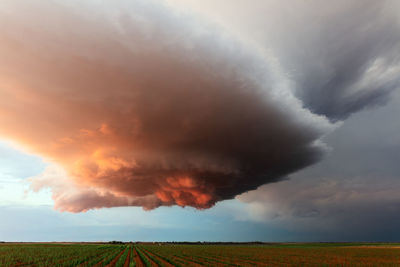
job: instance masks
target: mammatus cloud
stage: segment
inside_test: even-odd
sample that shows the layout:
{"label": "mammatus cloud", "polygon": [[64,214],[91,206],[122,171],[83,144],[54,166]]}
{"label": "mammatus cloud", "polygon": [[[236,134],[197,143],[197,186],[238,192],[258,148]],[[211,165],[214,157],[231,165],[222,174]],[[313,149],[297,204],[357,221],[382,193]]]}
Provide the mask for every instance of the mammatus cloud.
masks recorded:
{"label": "mammatus cloud", "polygon": [[0,136],[13,140],[45,158],[55,165],[31,182],[33,190],[51,187],[56,209],[77,212],[94,208],[135,205],[150,209],[163,205],[175,205],[209,208],[217,201],[228,199],[266,183],[275,182],[290,173],[316,162],[324,151],[318,139],[332,127],[326,120],[302,108],[302,103],[293,96],[290,90],[291,83],[282,73],[272,57],[244,45],[214,27],[177,13],[156,1],[119,1],[110,2],[82,1],[3,1],[0,5],[0,107]]}

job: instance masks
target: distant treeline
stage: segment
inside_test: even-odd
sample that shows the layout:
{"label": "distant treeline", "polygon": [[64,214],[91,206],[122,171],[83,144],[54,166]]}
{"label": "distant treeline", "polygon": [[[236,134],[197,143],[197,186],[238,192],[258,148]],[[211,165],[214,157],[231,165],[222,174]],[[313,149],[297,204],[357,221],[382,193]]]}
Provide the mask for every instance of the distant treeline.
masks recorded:
{"label": "distant treeline", "polygon": [[260,245],[273,244],[277,244],[275,243],[269,243],[257,241],[249,242],[204,242],[200,241],[194,242],[185,241],[181,242],[176,241],[162,242],[148,242],[138,241],[132,242],[114,241],[110,241],[109,244],[132,244],[153,245]]}
{"label": "distant treeline", "polygon": [[244,245],[242,246],[249,245],[278,246],[293,247],[315,247],[344,246],[375,246],[396,245],[400,246],[399,242],[395,243],[381,242],[263,242],[259,241],[245,242],[217,242],[199,241],[195,242],[183,241],[154,242],[133,241],[129,242],[117,241],[110,241],[109,244],[126,244],[149,245]]}

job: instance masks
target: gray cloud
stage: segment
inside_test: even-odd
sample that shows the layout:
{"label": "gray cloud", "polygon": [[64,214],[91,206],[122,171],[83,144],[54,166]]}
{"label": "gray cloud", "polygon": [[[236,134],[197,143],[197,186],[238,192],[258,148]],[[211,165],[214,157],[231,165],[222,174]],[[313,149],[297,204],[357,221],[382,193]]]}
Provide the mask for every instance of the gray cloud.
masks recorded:
{"label": "gray cloud", "polygon": [[256,221],[275,224],[298,233],[311,233],[310,240],[327,240],[396,241],[399,237],[397,229],[400,221],[400,198],[398,193],[400,189],[400,167],[398,163],[400,156],[400,139],[397,134],[400,129],[400,122],[393,120],[393,116],[400,113],[400,99],[397,91],[388,106],[372,111],[365,111],[353,116],[345,122],[343,126],[328,136],[325,141],[334,149],[326,159],[313,166],[291,175],[291,179],[280,183],[263,186],[256,190],[239,196],[240,200],[248,204],[248,218]]}
{"label": "gray cloud", "polygon": [[[300,75],[299,79],[300,83],[297,95],[303,100],[306,107],[310,108],[313,112],[325,115],[334,120],[346,119],[350,114],[368,107],[373,107],[387,103],[390,93],[399,86],[399,79],[400,67],[399,63],[400,41],[400,31],[397,11],[393,8],[390,1],[339,1],[330,6],[325,5],[321,2],[313,2],[318,17],[302,17],[305,21],[293,21],[298,25],[295,29],[297,37],[310,38],[304,44],[290,48],[300,55],[292,65]],[[305,7],[310,7],[310,2]]]}
{"label": "gray cloud", "polygon": [[295,83],[294,92],[312,112],[326,116],[333,121],[344,120],[352,114],[366,108],[385,105],[390,97],[391,92],[399,86],[400,68],[400,46],[399,9],[398,1],[348,0],[335,1],[328,3],[316,0],[283,2],[259,0],[252,1],[251,5],[246,0],[237,0],[227,8],[224,1],[208,1],[189,0],[190,5],[196,10],[202,11],[210,17],[223,24],[230,30],[236,32],[245,39],[254,41],[268,52],[274,55]]}

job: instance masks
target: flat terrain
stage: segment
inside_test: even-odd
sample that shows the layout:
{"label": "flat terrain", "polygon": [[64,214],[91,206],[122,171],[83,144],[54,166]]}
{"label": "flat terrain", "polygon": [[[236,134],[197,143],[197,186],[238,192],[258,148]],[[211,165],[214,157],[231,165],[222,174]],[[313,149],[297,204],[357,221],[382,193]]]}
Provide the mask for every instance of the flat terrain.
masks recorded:
{"label": "flat terrain", "polygon": [[123,267],[136,266],[268,266],[400,266],[400,244],[378,243],[304,243],[268,244],[188,244],[144,243],[111,244],[91,243],[2,243],[0,247],[0,266],[119,266]]}

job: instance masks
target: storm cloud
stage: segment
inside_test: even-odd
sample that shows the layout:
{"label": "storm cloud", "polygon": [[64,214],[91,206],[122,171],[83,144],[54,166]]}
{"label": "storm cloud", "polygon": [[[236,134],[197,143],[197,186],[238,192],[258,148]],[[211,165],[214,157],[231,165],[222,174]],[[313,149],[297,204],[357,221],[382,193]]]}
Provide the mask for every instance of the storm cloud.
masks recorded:
{"label": "storm cloud", "polygon": [[[254,0],[250,6],[248,1],[236,0],[228,9],[223,1],[153,1],[146,0],[101,2],[97,1],[8,1],[0,2],[0,136],[45,159],[50,165],[45,172],[31,180],[33,190],[51,188],[56,208],[64,211],[79,212],[94,208],[122,206],[140,206],[146,209],[173,205],[209,208],[219,201],[229,199],[264,185],[280,181],[297,171],[318,162],[326,150],[323,137],[351,115],[368,108],[385,105],[399,86],[400,58],[399,4],[395,1],[337,1],[328,5],[317,0],[285,2]],[[275,184],[269,188],[284,197],[289,194],[292,202],[276,197],[280,213],[290,210],[293,202],[308,203],[319,190],[314,191],[302,202],[302,185],[309,186],[307,177],[303,177],[305,182],[296,189],[285,188],[287,182]],[[239,198],[247,202],[258,202],[258,195],[272,197],[274,193],[264,194],[265,186]],[[348,183],[323,183],[322,191],[336,192],[349,190]],[[316,212],[301,208],[293,212],[313,217]],[[193,11],[179,9],[186,5],[192,5]]]}
{"label": "storm cloud", "polygon": [[295,37],[303,41],[300,46],[290,48],[294,54],[289,64],[296,71],[299,83],[298,90],[296,94],[312,112],[325,115],[334,121],[345,119],[352,114],[366,108],[380,106],[386,104],[392,92],[399,86],[400,62],[399,54],[400,50],[400,29],[397,5],[392,1],[340,1],[327,5],[319,1],[310,1],[303,5],[300,10],[304,10],[313,5],[312,11],[306,12],[306,16],[298,16],[290,23],[297,33]]}
{"label": "storm cloud", "polygon": [[318,163],[291,175],[288,180],[273,184],[263,186],[256,190],[241,195],[237,198],[247,204],[247,211],[244,211],[240,220],[249,220],[277,225],[284,229],[291,229],[298,233],[304,234],[301,240],[305,241],[328,240],[334,241],[345,240],[372,241],[394,241],[399,239],[398,230],[400,203],[399,191],[400,187],[400,167],[398,163],[400,156],[400,138],[398,134],[400,127],[400,120],[393,120],[393,114],[400,114],[400,92],[398,89],[393,95],[391,101],[384,107],[374,110],[366,110],[354,115],[344,122],[342,126],[323,139],[328,145],[334,148],[328,156]]}
{"label": "storm cloud", "polygon": [[394,0],[375,1],[371,0],[342,0],[327,3],[323,1],[313,0],[304,1],[300,0],[281,2],[270,0],[253,0],[251,6],[247,0],[237,0],[227,8],[225,1],[210,1],[188,0],[185,4],[178,0],[168,0],[178,6],[184,5],[200,12],[206,17],[223,25],[230,31],[235,32],[244,39],[252,41],[276,57],[287,74],[295,82],[291,88],[295,95],[302,100],[304,106],[315,113],[327,116],[332,121],[344,120],[352,114],[368,108],[383,106],[389,101],[392,93],[399,86],[400,68],[400,37],[399,2]]}
{"label": "storm cloud", "polygon": [[37,190],[50,186],[57,209],[74,212],[97,208],[119,206],[141,206],[148,210],[163,205],[192,206],[198,208],[209,208],[218,201],[228,199],[264,184],[278,181],[288,174],[318,161],[325,149],[319,138],[332,129],[332,125],[323,117],[310,113],[292,93],[292,83],[273,56],[240,41],[216,26],[177,12],[158,1],[121,1],[112,2],[82,1],[2,1],[0,8],[0,119],[2,138],[13,141],[28,150],[43,157],[52,165],[46,172],[32,180],[32,189]]}

